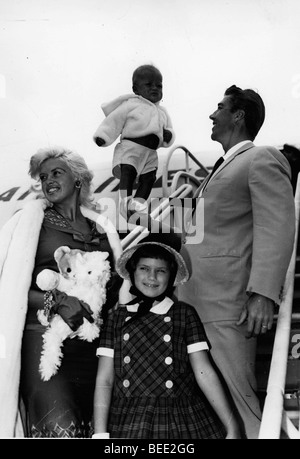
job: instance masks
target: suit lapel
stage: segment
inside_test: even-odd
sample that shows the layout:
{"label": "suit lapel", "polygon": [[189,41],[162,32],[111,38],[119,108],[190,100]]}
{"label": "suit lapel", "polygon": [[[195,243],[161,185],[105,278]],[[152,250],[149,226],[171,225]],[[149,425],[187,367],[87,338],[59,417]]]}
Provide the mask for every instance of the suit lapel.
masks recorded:
{"label": "suit lapel", "polygon": [[[248,143],[242,146],[228,159],[219,167],[213,176],[209,181],[213,181],[215,177],[219,174],[221,170],[225,167],[232,161],[233,161],[236,156],[251,148],[255,146],[250,140]],[[201,196],[203,190],[206,186],[208,180],[210,176],[210,173],[203,181],[199,187],[196,191],[194,195],[195,198]]]}
{"label": "suit lapel", "polygon": [[217,170],[211,179],[212,182],[216,176],[226,167],[240,154],[255,146],[254,145],[252,141],[251,143],[250,140],[248,143],[242,146],[225,161],[221,165]]}

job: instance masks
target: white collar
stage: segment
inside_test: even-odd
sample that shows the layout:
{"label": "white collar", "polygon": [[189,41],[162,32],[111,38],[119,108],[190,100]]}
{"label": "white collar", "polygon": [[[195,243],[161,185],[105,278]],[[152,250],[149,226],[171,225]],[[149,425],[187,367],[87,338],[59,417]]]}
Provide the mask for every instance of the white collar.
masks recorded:
{"label": "white collar", "polygon": [[[150,309],[150,312],[157,314],[161,314],[162,315],[167,313],[173,304],[174,303],[169,297],[165,297],[161,302],[154,306]],[[139,304],[138,303],[133,305],[126,305],[128,312],[137,312]]]}
{"label": "white collar", "polygon": [[224,160],[226,160],[230,157],[240,148],[250,142],[250,140],[246,140],[238,143],[229,149],[224,155]]}

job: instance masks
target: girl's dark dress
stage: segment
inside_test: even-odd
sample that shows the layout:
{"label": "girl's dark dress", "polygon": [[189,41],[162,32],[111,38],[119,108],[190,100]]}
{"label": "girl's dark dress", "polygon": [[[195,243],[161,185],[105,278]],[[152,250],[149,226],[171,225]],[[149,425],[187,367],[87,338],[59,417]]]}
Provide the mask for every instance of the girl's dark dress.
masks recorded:
{"label": "girl's dark dress", "polygon": [[220,439],[225,437],[225,429],[200,390],[189,362],[188,352],[207,349],[209,345],[201,322],[198,315],[193,307],[181,302],[174,302],[167,297],[139,320],[127,322],[138,306],[120,306],[108,319],[101,334],[97,354],[114,357],[115,375],[114,388],[109,417],[108,428],[111,438],[148,439]]}
{"label": "girl's dark dress", "polygon": [[[91,433],[91,423],[93,404],[93,397],[97,366],[96,349],[98,345],[98,339],[91,343],[74,338],[65,340],[63,350],[62,364],[57,374],[46,382],[42,381],[38,370],[42,344],[42,335],[46,329],[37,321],[37,309],[45,307],[43,303],[38,306],[29,304],[23,338],[22,351],[21,380],[20,385],[21,395],[27,415],[26,424],[26,436],[33,437],[89,437]],[[56,262],[53,257],[54,252],[59,246],[66,245],[73,249],[80,249],[86,251],[108,251],[111,255],[111,250],[106,236],[100,235],[90,221],[91,230],[89,235],[84,235],[73,230],[69,222],[52,208],[46,209],[37,249],[31,289],[39,290],[36,284],[36,277],[40,271],[46,268],[58,271]]]}

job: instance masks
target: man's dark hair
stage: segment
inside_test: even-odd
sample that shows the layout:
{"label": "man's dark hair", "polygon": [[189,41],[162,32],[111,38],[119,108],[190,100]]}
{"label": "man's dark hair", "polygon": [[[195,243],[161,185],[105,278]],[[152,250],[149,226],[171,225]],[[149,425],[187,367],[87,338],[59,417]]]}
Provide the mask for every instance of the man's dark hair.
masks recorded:
{"label": "man's dark hair", "polygon": [[225,96],[230,96],[231,102],[232,103],[231,110],[233,112],[239,109],[243,110],[245,113],[245,122],[246,128],[250,136],[250,140],[254,140],[262,125],[264,121],[265,117],[265,107],[262,99],[260,95],[255,91],[251,89],[247,89],[243,90],[235,85],[233,85],[225,90]]}

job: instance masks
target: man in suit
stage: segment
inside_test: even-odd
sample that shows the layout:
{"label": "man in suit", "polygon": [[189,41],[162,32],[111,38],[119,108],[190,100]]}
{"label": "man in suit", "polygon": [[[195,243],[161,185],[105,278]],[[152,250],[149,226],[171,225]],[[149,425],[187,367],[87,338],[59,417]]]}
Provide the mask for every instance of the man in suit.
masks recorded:
{"label": "man in suit", "polygon": [[242,422],[246,438],[253,439],[258,438],[261,416],[260,404],[256,394],[255,361],[257,335],[265,333],[272,328],[274,309],[280,302],[286,273],[292,253],[295,229],[295,218],[293,192],[290,179],[290,167],[284,155],[273,147],[257,147],[252,143],[264,121],[265,115],[264,103],[258,93],[250,89],[243,90],[233,85],[226,90],[224,97],[210,118],[213,122],[211,139],[221,143],[224,151],[223,162],[216,171],[207,177],[196,194],[204,199],[204,239],[199,245],[186,244],[183,250],[189,256],[192,269],[191,280],[179,289],[178,298],[195,306],[204,324],[211,346],[211,354],[225,379]]}

